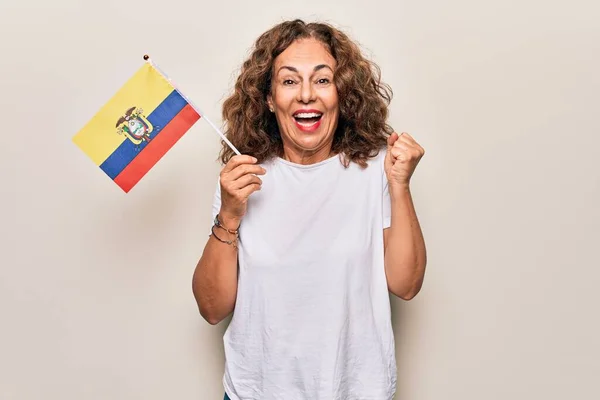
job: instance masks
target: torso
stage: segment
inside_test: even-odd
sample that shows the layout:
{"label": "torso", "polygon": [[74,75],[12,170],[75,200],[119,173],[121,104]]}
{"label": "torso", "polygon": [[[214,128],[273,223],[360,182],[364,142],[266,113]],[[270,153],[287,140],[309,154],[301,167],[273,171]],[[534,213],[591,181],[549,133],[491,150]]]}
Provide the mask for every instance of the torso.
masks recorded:
{"label": "torso", "polygon": [[396,381],[396,370],[388,293],[383,262],[383,230],[389,223],[389,208],[382,162],[384,151],[364,169],[353,163],[345,170],[337,156],[312,165],[299,165],[277,158],[263,165],[266,170],[261,190],[252,194],[248,203],[248,209],[240,227],[238,296],[234,315],[224,338],[227,364],[224,379],[225,388],[232,400],[307,399],[316,400],[393,399]]}

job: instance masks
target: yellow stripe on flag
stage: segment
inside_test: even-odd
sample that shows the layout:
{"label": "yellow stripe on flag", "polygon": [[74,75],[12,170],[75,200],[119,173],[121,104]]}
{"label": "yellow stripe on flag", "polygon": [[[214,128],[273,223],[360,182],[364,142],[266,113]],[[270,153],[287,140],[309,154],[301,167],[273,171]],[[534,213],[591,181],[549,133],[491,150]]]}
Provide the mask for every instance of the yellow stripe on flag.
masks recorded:
{"label": "yellow stripe on flag", "polygon": [[116,124],[129,108],[133,107],[142,108],[145,115],[149,115],[174,89],[172,85],[161,76],[158,71],[148,64],[144,64],[73,138],[73,142],[98,165],[102,164],[119,146],[123,141],[127,140],[126,136],[118,134]]}

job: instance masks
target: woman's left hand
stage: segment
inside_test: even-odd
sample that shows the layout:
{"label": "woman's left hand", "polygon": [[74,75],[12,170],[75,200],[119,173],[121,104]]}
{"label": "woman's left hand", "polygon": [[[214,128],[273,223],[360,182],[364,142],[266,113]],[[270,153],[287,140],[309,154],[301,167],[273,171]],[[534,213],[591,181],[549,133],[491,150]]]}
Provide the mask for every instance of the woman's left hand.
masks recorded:
{"label": "woman's left hand", "polygon": [[388,139],[387,153],[385,159],[385,170],[390,188],[395,187],[408,187],[412,176],[419,162],[425,153],[424,149],[411,137],[408,133],[404,132],[399,135],[394,131]]}

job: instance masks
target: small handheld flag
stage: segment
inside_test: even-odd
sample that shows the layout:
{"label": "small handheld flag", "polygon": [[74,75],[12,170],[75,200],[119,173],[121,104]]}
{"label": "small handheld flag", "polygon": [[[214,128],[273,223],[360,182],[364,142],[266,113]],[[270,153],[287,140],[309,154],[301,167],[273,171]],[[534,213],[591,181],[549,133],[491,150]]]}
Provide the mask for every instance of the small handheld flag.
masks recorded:
{"label": "small handheld flag", "polygon": [[146,54],[143,58],[147,61],[73,138],[73,142],[125,192],[129,192],[141,179],[199,119],[204,118],[230,147],[236,154],[240,154],[227,139],[173,83],[149,58]]}

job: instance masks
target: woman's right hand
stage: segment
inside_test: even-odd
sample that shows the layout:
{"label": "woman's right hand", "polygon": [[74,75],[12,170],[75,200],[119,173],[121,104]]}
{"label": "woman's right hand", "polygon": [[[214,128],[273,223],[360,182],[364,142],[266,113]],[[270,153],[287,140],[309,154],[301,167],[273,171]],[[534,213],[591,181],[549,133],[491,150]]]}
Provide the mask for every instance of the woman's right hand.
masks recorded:
{"label": "woman's right hand", "polygon": [[246,211],[247,201],[250,195],[261,188],[262,180],[256,175],[264,175],[266,171],[260,166],[256,164],[256,158],[246,155],[237,155],[232,157],[229,161],[223,168],[220,174],[221,198],[221,207],[219,215],[222,219],[222,223],[229,229],[237,229]]}

